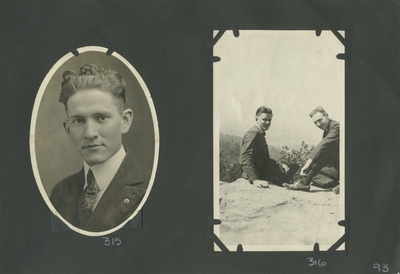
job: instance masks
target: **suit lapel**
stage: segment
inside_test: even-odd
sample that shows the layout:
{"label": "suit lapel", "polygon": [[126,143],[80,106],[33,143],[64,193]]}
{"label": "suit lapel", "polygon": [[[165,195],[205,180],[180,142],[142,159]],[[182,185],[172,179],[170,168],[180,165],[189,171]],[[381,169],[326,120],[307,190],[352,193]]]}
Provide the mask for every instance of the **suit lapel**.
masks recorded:
{"label": "suit lapel", "polygon": [[79,199],[82,194],[85,181],[84,176],[84,172],[83,168],[79,172],[75,174],[71,180],[71,183],[67,185],[70,187],[69,192],[68,190],[69,195],[68,199],[71,199],[67,204],[64,218],[70,222],[72,224],[78,227],[79,227],[79,215],[78,211],[79,203]]}
{"label": "suit lapel", "polygon": [[107,188],[100,200],[87,224],[85,229],[93,231],[104,231],[117,226],[129,217],[136,209],[143,197],[147,189],[148,181],[143,174],[144,173],[141,166],[135,163],[131,155],[128,152],[121,166]]}
{"label": "suit lapel", "polygon": [[253,127],[259,134],[259,141],[260,145],[256,146],[257,148],[261,148],[263,153],[265,153],[269,159],[269,157],[268,146],[266,141],[264,133],[258,126],[254,125]]}
{"label": "suit lapel", "polygon": [[327,129],[325,130],[324,130],[323,134],[323,138],[325,138],[329,132],[331,128],[333,122],[330,118],[329,123],[329,125]]}

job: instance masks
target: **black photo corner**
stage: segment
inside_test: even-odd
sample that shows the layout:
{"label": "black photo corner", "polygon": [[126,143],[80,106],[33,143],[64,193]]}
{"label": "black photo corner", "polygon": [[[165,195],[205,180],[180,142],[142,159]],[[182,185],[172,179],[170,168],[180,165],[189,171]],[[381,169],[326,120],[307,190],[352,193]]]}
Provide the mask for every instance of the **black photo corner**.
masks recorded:
{"label": "black photo corner", "polygon": [[[297,0],[289,1],[268,0],[247,1],[243,0],[199,1],[77,1],[2,1],[0,11],[0,48],[1,116],[2,132],[1,136],[0,249],[0,273],[305,273],[400,273],[400,50],[400,2],[396,0],[334,1]],[[213,48],[221,37],[228,35],[239,38],[242,30],[307,30],[319,35],[323,31],[332,32],[344,46],[344,52],[338,53],[337,58],[344,61],[345,119],[345,218],[339,224],[345,231],[328,251],[321,251],[317,242],[310,251],[251,252],[239,243],[235,251],[229,251],[214,233],[214,227],[223,225],[220,220],[214,219],[213,190],[213,118],[213,64],[221,59],[213,54]],[[138,216],[127,225],[109,234],[97,237],[82,235],[68,229],[54,217],[39,190],[31,164],[30,139],[31,116],[40,85],[54,64],[67,53],[78,54],[77,49],[86,46],[99,46],[120,54],[137,70],[149,90],[157,115],[159,134],[159,158],[153,186]],[[344,251],[335,251],[340,244],[346,245]]]}

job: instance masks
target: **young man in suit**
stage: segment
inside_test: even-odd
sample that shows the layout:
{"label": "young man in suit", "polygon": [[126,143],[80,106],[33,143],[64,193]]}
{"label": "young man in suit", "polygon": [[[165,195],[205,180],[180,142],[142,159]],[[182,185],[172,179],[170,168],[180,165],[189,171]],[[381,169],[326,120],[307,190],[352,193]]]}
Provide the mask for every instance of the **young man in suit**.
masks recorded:
{"label": "young man in suit", "polygon": [[297,165],[289,167],[270,158],[268,147],[265,137],[265,133],[269,128],[271,124],[273,115],[271,109],[265,106],[262,106],[257,109],[255,117],[255,125],[246,132],[242,138],[239,161],[242,168],[242,177],[248,180],[252,184],[260,188],[267,188],[271,182],[272,183],[281,186],[284,182],[289,183],[292,173],[296,172],[299,166]]}
{"label": "young man in suit", "polygon": [[284,184],[285,187],[291,190],[296,190],[309,191],[311,182],[313,182],[317,185],[324,188],[333,188],[339,185],[339,150],[340,128],[339,122],[333,120],[329,118],[328,113],[320,106],[312,111],[309,115],[317,127],[323,130],[323,138],[310,155],[309,158],[301,170],[300,175],[304,176],[301,180],[293,184]]}
{"label": "young man in suit", "polygon": [[57,211],[66,221],[78,228],[88,231],[95,232],[106,231],[117,226],[129,218],[137,208],[147,189],[151,175],[151,171],[136,161],[130,151],[125,151],[122,142],[122,135],[129,131],[133,117],[133,111],[125,106],[125,93],[126,83],[118,72],[94,65],[83,65],[79,72],[71,71],[64,71],[62,85],[59,102],[64,103],[67,119],[64,123],[64,128],[70,139],[75,145],[83,160],[83,167],[81,171],[64,179],[55,186],[51,195],[50,200]]}

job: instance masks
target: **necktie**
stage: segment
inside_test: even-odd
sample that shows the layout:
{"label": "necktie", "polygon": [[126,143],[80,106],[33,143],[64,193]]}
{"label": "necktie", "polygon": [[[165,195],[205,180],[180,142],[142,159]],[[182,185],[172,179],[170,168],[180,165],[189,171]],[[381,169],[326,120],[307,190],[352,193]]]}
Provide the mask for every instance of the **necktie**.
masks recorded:
{"label": "necktie", "polygon": [[88,221],[92,214],[94,205],[96,201],[99,190],[94,177],[93,173],[91,169],[89,169],[89,171],[87,175],[87,186],[84,190],[79,200],[79,217],[80,227],[83,228],[85,227]]}

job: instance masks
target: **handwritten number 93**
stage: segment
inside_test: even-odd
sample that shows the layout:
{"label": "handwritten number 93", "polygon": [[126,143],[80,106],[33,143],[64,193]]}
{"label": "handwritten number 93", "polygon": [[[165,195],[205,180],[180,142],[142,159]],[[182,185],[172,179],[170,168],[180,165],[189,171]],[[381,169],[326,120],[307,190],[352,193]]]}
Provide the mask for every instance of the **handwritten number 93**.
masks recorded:
{"label": "handwritten number 93", "polygon": [[389,272],[389,268],[388,264],[384,264],[374,263],[373,266],[374,269],[377,269],[378,272],[382,272],[386,273]]}

